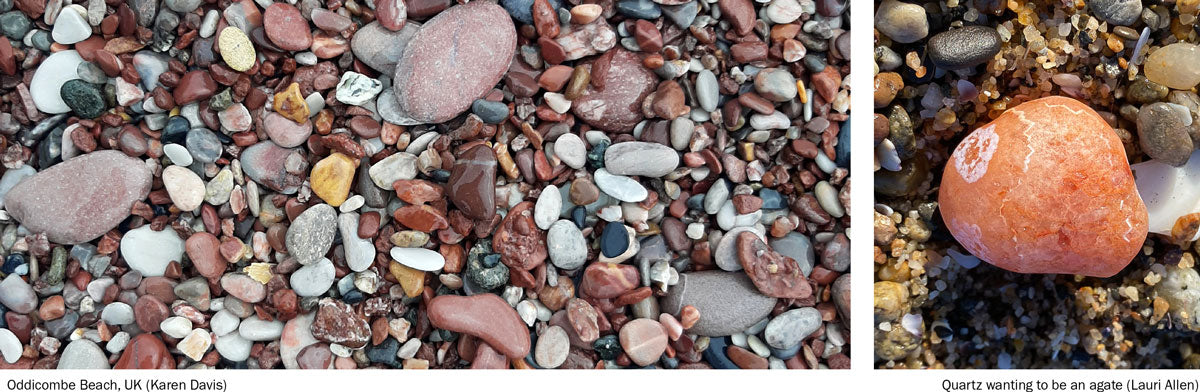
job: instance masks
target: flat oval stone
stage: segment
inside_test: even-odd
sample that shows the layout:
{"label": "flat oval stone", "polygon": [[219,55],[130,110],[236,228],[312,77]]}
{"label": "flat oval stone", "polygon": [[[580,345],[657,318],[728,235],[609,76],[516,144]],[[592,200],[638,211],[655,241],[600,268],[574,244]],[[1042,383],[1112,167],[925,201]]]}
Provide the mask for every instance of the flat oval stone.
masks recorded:
{"label": "flat oval stone", "polygon": [[129,215],[134,202],[144,199],[150,192],[152,175],[143,162],[115,150],[104,150],[79,156],[50,167],[18,183],[5,196],[5,210],[33,233],[46,233],[49,240],[56,243],[71,244],[86,242],[96,238],[114,228]]}
{"label": "flat oval stone", "polygon": [[564,270],[573,270],[583,266],[587,260],[588,250],[588,244],[579,228],[569,220],[559,220],[550,226],[547,236],[547,242],[549,257],[554,266]]}
{"label": "flat oval stone", "polygon": [[620,330],[619,337],[622,348],[632,361],[640,366],[647,366],[656,362],[666,349],[668,340],[662,325],[653,319],[638,318],[627,322]]}
{"label": "flat oval stone", "polygon": [[306,297],[313,297],[321,295],[327,292],[335,281],[335,268],[332,262],[328,258],[323,258],[317,262],[304,266],[293,272],[289,278],[289,282],[293,290],[297,296]]}
{"label": "flat oval stone", "polygon": [[1187,66],[1183,64],[1194,64],[1200,61],[1200,46],[1190,43],[1176,42],[1157,49],[1146,58],[1144,67],[1146,76],[1150,81],[1175,89],[1188,90],[1200,83],[1200,68]]}
{"label": "flat oval stone", "polygon": [[742,272],[703,271],[679,274],[678,284],[670,287],[666,296],[661,300],[662,312],[677,315],[684,306],[691,305],[701,314],[700,319],[687,332],[712,337],[732,335],[746,330],[769,315],[777,300],[760,294],[750,279]]}
{"label": "flat oval stone", "polygon": [[230,26],[222,30],[218,37],[218,46],[222,57],[230,68],[239,72],[243,72],[253,67],[256,60],[254,47],[247,36],[238,27]]}
{"label": "flat oval stone", "polygon": [[285,240],[289,254],[297,259],[300,264],[307,265],[315,262],[321,259],[331,246],[337,231],[337,214],[334,208],[327,204],[321,203],[308,208],[297,217],[288,228]]}
{"label": "flat oval stone", "polygon": [[594,176],[596,185],[605,193],[621,201],[634,203],[643,201],[649,196],[647,189],[635,180],[629,177],[610,174],[606,169],[602,168],[595,171]]}
{"label": "flat oval stone", "polygon": [[184,253],[184,242],[172,228],[168,227],[160,231],[154,231],[147,225],[127,232],[121,240],[120,248],[121,254],[130,268],[137,271],[147,277],[163,276],[170,262],[180,262]]}
{"label": "flat oval stone", "polygon": [[782,350],[797,346],[804,339],[819,329],[822,323],[821,312],[814,307],[805,307],[787,311],[777,316],[767,324],[764,333],[766,343],[774,348]]}
{"label": "flat oval stone", "polygon": [[390,255],[393,259],[402,264],[411,268],[422,271],[436,271],[441,269],[445,264],[445,258],[438,252],[432,250],[421,248],[413,248],[393,247],[390,251]]}
{"label": "flat oval stone", "polygon": [[604,157],[605,163],[604,167],[609,173],[619,175],[655,177],[662,177],[674,171],[679,166],[679,154],[671,147],[661,144],[635,141],[612,144],[605,151]]}
{"label": "flat oval stone", "polygon": [[1125,26],[1131,25],[1137,21],[1142,12],[1143,6],[1141,0],[1087,0],[1086,3],[1089,9],[1100,19],[1114,25]]}
{"label": "flat oval stone", "polygon": [[443,295],[435,297],[428,302],[428,315],[430,323],[436,327],[479,337],[501,353],[510,358],[522,358],[529,354],[531,347],[529,331],[515,310],[500,297],[494,294],[487,293],[470,296]]}
{"label": "flat oval stone", "polygon": [[478,145],[465,152],[454,163],[454,167],[447,185],[449,199],[460,210],[469,217],[482,220],[490,218],[495,212],[495,176],[498,163],[494,150],[484,145]]}
{"label": "flat oval stone", "polygon": [[570,342],[567,332],[562,327],[556,326],[549,326],[538,338],[536,347],[534,353],[534,358],[538,365],[544,368],[556,368],[562,365],[566,361],[570,346]]}
{"label": "flat oval stone", "polygon": [[[643,119],[641,105],[646,98],[657,86],[658,78],[654,73],[644,67],[639,56],[624,49],[613,49],[609,70],[602,78],[603,89],[596,89],[592,83],[588,85],[582,96],[574,100],[571,109],[574,114],[592,126],[603,130],[617,132],[630,132],[636,124]],[[595,68],[595,60],[589,63]]]}
{"label": "flat oval stone", "polygon": [[280,147],[285,148],[291,148],[300,146],[304,144],[312,133],[312,124],[310,120],[303,123],[297,123],[275,112],[269,112],[263,120],[263,125],[267,134],[271,140]]}
{"label": "flat oval stone", "polygon": [[308,49],[313,43],[313,38],[307,21],[301,14],[300,10],[294,6],[286,3],[272,3],[262,14],[264,28],[267,36],[275,45],[284,50],[297,51]]}
{"label": "flat oval stone", "polygon": [[84,61],[76,50],[63,50],[51,54],[39,64],[29,84],[29,93],[38,111],[50,114],[66,113],[71,109],[60,95],[61,87],[68,81],[80,78],[76,70]]}
{"label": "flat oval stone", "polygon": [[221,288],[225,290],[228,294],[240,300],[249,304],[254,304],[260,302],[266,298],[267,292],[266,286],[248,275],[241,273],[230,273],[223,276],[220,280]]}
{"label": "flat oval stone", "polygon": [[243,170],[248,177],[258,183],[270,189],[286,194],[296,193],[306,179],[307,169],[307,161],[300,150],[284,148],[270,141],[263,141],[245,149],[240,156]]}
{"label": "flat oval stone", "polygon": [[182,211],[194,211],[201,205],[204,200],[205,192],[205,185],[202,179],[194,172],[187,168],[173,165],[164,169],[162,173],[162,178],[164,185],[173,203]]}
{"label": "flat oval stone", "polygon": [[545,187],[536,201],[534,211],[534,220],[538,227],[543,230],[547,230],[558,219],[562,204],[562,197],[560,191],[555,185],[552,184]]}
{"label": "flat oval stone", "polygon": [[10,274],[0,282],[0,303],[13,312],[24,314],[32,312],[37,307],[38,301],[37,295],[31,286],[18,274]]}
{"label": "flat oval stone", "polygon": [[973,67],[985,63],[990,60],[999,52],[1001,41],[1000,36],[994,28],[983,26],[974,25],[939,33],[928,39],[926,47],[928,56],[934,64],[942,68],[951,69],[960,69]]}
{"label": "flat oval stone", "polygon": [[406,22],[403,28],[397,31],[389,30],[376,21],[359,28],[352,37],[350,46],[355,58],[361,61],[369,67],[385,75],[394,75],[396,64],[402,56],[407,45],[420,29],[421,24],[413,21]]}
{"label": "flat oval stone", "polygon": [[220,277],[224,272],[228,264],[224,258],[220,255],[220,240],[212,234],[205,232],[196,232],[185,241],[185,250],[188,256],[198,273],[205,277],[214,278]]}
{"label": "flat oval stone", "polygon": [[373,264],[376,254],[376,250],[371,240],[358,237],[360,216],[356,213],[351,212],[339,214],[338,221],[339,233],[341,234],[343,251],[346,261],[347,266],[352,270],[356,272],[361,272],[366,270]]}
{"label": "flat oval stone", "polygon": [[508,69],[516,47],[516,32],[511,19],[506,11],[495,3],[483,2],[473,2],[451,7],[427,21],[409,42],[397,64],[393,82],[400,109],[416,123],[436,123],[446,121],[467,110],[473,101],[492,89]]}
{"label": "flat oval stone", "polygon": [[1147,232],[1147,210],[1139,194],[1121,142],[1102,117],[1085,104],[1070,98],[1053,96],[1020,104],[973,132],[961,141],[951,156],[944,172],[939,199],[947,228],[965,249],[981,259],[1006,270],[1023,273],[1056,273],[1108,277],[1122,270],[1141,251]]}

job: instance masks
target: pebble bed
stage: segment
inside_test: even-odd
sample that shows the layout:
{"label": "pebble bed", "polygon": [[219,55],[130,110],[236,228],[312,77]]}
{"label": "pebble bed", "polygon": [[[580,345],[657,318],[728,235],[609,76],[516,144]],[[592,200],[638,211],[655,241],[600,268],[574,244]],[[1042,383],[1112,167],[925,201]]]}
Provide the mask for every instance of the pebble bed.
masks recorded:
{"label": "pebble bed", "polygon": [[163,0],[0,0],[0,148],[4,170],[0,178],[0,368],[301,368],[573,368],[849,368],[849,358],[849,17],[847,0],[517,0],[454,2],[447,0]]}
{"label": "pebble bed", "polygon": [[[1026,1],[939,1],[903,2],[888,0],[875,3],[875,104],[874,323],[875,365],[883,368],[1200,368],[1200,327],[1196,262],[1198,248],[1191,233],[1151,234],[1129,264],[1109,279],[1060,274],[1019,274],[1002,270],[970,255],[947,231],[937,203],[940,177],[950,154],[966,134],[1020,103],[1056,94],[1089,104],[1115,130],[1136,173],[1141,162],[1182,166],[1196,148],[1198,105],[1195,43],[1199,42],[1198,1],[1159,2],[1132,0]],[[1194,213],[1181,209],[1174,216]]]}

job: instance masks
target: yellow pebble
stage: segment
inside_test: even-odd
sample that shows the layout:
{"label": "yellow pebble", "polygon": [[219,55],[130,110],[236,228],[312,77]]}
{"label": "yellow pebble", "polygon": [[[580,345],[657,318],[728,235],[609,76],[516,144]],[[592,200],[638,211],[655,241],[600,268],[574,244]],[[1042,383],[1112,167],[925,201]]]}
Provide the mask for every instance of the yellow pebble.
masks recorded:
{"label": "yellow pebble", "polygon": [[313,193],[333,207],[338,207],[347,199],[354,175],[356,165],[353,159],[343,154],[335,152],[316,163],[311,171],[310,180]]}
{"label": "yellow pebble", "polygon": [[230,68],[239,72],[243,72],[250,69],[254,65],[256,54],[253,45],[246,35],[238,27],[230,26],[223,29],[220,34],[218,45],[222,57]]}
{"label": "yellow pebble", "polygon": [[275,94],[273,105],[275,112],[298,123],[303,123],[308,120],[310,111],[305,100],[300,91],[298,83],[292,82],[285,90]]}
{"label": "yellow pebble", "polygon": [[408,267],[394,261],[389,264],[389,271],[402,287],[407,297],[416,298],[420,296],[424,288],[425,272]]}
{"label": "yellow pebble", "polygon": [[798,98],[801,103],[807,103],[808,99],[806,90],[804,82],[801,80],[797,80],[796,84],[797,86],[797,93]]}

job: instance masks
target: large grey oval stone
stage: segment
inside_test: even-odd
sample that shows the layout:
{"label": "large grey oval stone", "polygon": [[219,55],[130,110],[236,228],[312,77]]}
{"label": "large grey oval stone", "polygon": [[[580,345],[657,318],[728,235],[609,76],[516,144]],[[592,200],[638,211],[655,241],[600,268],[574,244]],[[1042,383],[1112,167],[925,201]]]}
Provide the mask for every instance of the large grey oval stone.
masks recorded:
{"label": "large grey oval stone", "polygon": [[672,148],[662,144],[636,141],[617,143],[607,148],[605,152],[605,167],[610,173],[620,175],[631,175],[651,177],[661,177],[674,171],[679,165],[680,160],[677,152]]}
{"label": "large grey oval stone", "polygon": [[33,233],[45,232],[50,241],[63,244],[75,244],[90,241],[113,229],[129,216],[133,204],[147,196],[151,188],[152,174],[143,161],[128,156],[118,150],[105,150],[79,156],[51,167],[20,182],[5,195],[5,209]]}
{"label": "large grey oval stone", "polygon": [[304,211],[293,221],[286,234],[285,241],[289,254],[297,259],[300,264],[308,265],[320,260],[329,249],[333,242],[337,229],[337,214],[334,208],[327,204],[322,203],[313,206]]}
{"label": "large grey oval stone", "polygon": [[688,332],[706,336],[726,336],[742,332],[768,316],[777,300],[760,294],[750,279],[743,273],[715,271],[703,271],[680,274],[678,285],[671,287],[666,296],[662,301],[662,311],[671,314],[678,314],[681,308],[687,305],[693,305],[700,313],[700,320]]}

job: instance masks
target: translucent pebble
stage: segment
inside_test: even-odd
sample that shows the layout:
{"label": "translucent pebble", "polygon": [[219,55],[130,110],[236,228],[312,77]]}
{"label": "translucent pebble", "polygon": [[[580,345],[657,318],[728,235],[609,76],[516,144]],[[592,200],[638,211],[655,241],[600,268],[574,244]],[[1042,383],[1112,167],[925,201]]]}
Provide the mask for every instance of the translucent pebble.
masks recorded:
{"label": "translucent pebble", "polygon": [[1200,62],[1200,49],[1197,45],[1186,43],[1174,43],[1161,48],[1150,54],[1144,67],[1145,75],[1152,81],[1174,89],[1187,90],[1196,86],[1200,81],[1200,68],[1192,66]]}

